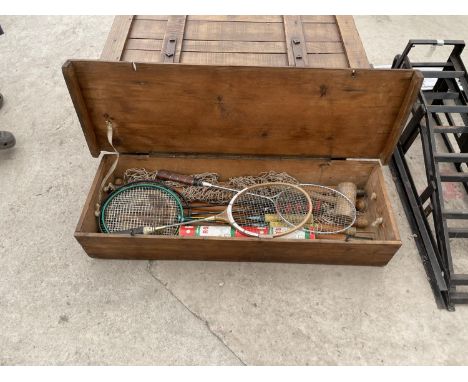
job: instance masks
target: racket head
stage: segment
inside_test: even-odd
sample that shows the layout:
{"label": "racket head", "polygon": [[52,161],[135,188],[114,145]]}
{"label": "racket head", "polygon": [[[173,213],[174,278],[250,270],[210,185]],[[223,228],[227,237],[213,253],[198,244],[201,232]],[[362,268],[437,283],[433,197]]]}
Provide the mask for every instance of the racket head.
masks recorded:
{"label": "racket head", "polygon": [[333,234],[343,232],[352,227],[355,222],[357,217],[357,213],[355,205],[346,195],[330,187],[321,185],[304,183],[299,186],[310,195],[312,206],[313,225],[305,225],[302,229],[307,232],[325,234]]}
{"label": "racket head", "polygon": [[[177,193],[173,190],[157,182],[145,181],[140,181],[126,184],[109,195],[107,199],[103,203],[99,217],[99,227],[102,233],[109,233],[125,231],[145,226],[149,227],[174,224],[184,220],[184,207],[182,202]],[[178,227],[169,227],[157,233],[167,235],[176,235],[178,231]]]}
{"label": "racket head", "polygon": [[[271,238],[286,235],[299,229],[310,221],[312,214],[312,205],[310,197],[301,187],[291,184],[279,182],[271,182],[267,183],[257,184],[246,188],[236,194],[231,200],[226,210],[226,216],[228,221],[235,229],[248,236],[263,238]],[[264,234],[256,231],[251,231],[245,228],[252,225],[252,219],[265,216],[269,214],[276,214],[284,222],[284,226],[282,230],[274,230],[273,233]]]}

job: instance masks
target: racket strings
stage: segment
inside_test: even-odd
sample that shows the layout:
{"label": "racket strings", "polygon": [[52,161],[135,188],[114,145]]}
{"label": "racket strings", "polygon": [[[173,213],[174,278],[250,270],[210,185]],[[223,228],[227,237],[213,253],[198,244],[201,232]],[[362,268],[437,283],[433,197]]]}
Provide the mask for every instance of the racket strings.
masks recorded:
{"label": "racket strings", "polygon": [[[301,184],[297,179],[286,173],[270,171],[261,173],[255,176],[243,176],[230,178],[227,182],[220,182],[218,173],[206,173],[194,174],[195,178],[217,185],[220,185],[235,189],[239,189],[268,182],[280,182],[298,185],[306,191],[312,202],[312,217],[310,222],[305,225],[303,229],[310,232],[323,233],[335,233],[343,231],[350,227],[361,213],[357,212],[354,204],[343,194],[325,186],[309,184]],[[233,207],[233,219],[241,221],[243,226],[258,226],[265,225],[265,215],[274,215],[267,216],[270,226],[287,225],[273,213],[266,213],[273,210],[267,201],[263,200],[259,204],[268,204],[260,206],[256,209],[250,205],[252,201],[238,199]],[[208,204],[223,206],[227,205],[234,195],[231,191],[205,187],[191,186],[182,186],[177,182],[164,181],[164,184],[170,187],[174,186],[186,200],[189,204],[201,201]],[[132,168],[127,170],[124,175],[124,182],[147,180],[157,180],[156,171]],[[261,191],[257,188],[256,193],[263,192],[266,196],[270,191]],[[283,215],[289,215],[286,210]],[[173,230],[169,232],[178,232]]]}
{"label": "racket strings", "polygon": [[[168,225],[176,223],[181,220],[181,212],[180,205],[174,196],[160,189],[141,186],[123,190],[110,200],[104,211],[104,221],[107,227],[108,232],[117,232],[145,226],[151,227]],[[169,235],[173,235],[177,233],[177,228],[169,227],[158,232],[158,234]]]}
{"label": "racket strings", "polygon": [[231,203],[232,218],[235,224],[243,228],[251,226],[261,226],[270,227],[270,222],[274,220],[278,221],[283,227],[289,230],[296,229],[303,225],[310,214],[310,201],[306,194],[302,190],[287,184],[256,185],[248,190],[240,193],[235,197]]}
{"label": "racket strings", "polygon": [[320,233],[336,233],[344,230],[350,227],[354,222],[356,218],[356,210],[352,202],[344,195],[332,189],[323,186],[313,185],[300,185],[310,196],[312,203],[312,209],[313,221],[311,225],[304,227],[304,229]]}

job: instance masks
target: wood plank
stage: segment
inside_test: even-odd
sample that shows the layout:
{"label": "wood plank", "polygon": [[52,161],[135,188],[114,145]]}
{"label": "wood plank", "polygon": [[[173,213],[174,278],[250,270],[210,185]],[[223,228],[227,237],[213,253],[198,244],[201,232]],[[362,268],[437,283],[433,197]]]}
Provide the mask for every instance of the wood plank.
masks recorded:
{"label": "wood plank", "polygon": [[101,60],[112,61],[118,61],[121,59],[126,41],[130,30],[133,19],[133,16],[116,16],[115,18],[101,55]]}
{"label": "wood plank", "polygon": [[348,62],[344,53],[339,53],[337,54],[308,54],[308,66],[314,68],[348,68]]}
{"label": "wood plank", "polygon": [[286,54],[269,54],[247,53],[215,53],[193,52],[184,52],[182,58],[181,62],[185,64],[206,65],[217,65],[256,66],[284,66],[288,65],[287,56]]}
{"label": "wood plank", "polygon": [[[182,48],[182,52],[201,52],[224,53],[286,53],[286,42],[264,42],[220,41],[212,41],[190,40],[185,39]],[[342,42],[307,42],[306,47],[308,53],[344,53]],[[124,49],[148,50],[155,50],[160,51],[162,46],[162,40],[146,39],[128,39]]]}
{"label": "wood plank", "polygon": [[189,15],[187,20],[194,21],[204,21],[227,22],[255,22],[260,23],[273,22],[282,23],[283,21],[281,16],[273,15],[266,16],[262,15]]}
{"label": "wood plank", "polygon": [[[162,45],[161,61],[167,63],[171,62],[178,63],[180,59],[181,50],[183,45],[184,34],[186,21],[186,16],[170,16],[167,23],[166,30]],[[175,52],[168,53],[168,45],[175,40]]]}
{"label": "wood plank", "polygon": [[133,21],[131,29],[129,34],[129,38],[159,39],[163,40],[166,31],[167,21],[157,20],[141,20],[137,19]]}
{"label": "wood plank", "polygon": [[316,54],[320,53],[324,54],[335,53],[344,53],[344,48],[342,43],[340,42],[307,42],[306,45],[307,53],[312,54]]}
{"label": "wood plank", "polygon": [[404,99],[405,108],[416,95],[418,83],[413,80],[414,71],[409,70],[321,69],[188,65],[139,64],[136,71],[131,64],[94,61],[72,61],[79,80],[79,88],[74,90],[82,93],[93,123],[99,146],[102,150],[110,150],[102,115],[108,114],[112,117],[116,127],[114,142],[118,151],[123,153],[150,152],[171,152],[254,155],[310,156],[336,158],[379,158],[388,146],[389,135],[398,134],[395,120],[405,113],[400,110]]}
{"label": "wood plank", "polygon": [[[98,202],[100,188],[102,180],[109,170],[111,163],[114,159],[114,155],[110,155],[106,154],[101,160],[95,176],[91,185],[83,208],[78,221],[75,232],[100,232],[95,214],[96,206]],[[102,194],[102,199],[104,199],[106,195]]]}
{"label": "wood plank", "polygon": [[169,19],[169,15],[138,15],[134,17],[137,20],[151,20],[162,21],[166,21]]}
{"label": "wood plank", "polygon": [[411,79],[411,83],[403,98],[399,111],[392,128],[389,132],[387,143],[381,155],[381,161],[386,165],[390,160],[399,138],[402,132],[422,85],[423,80],[423,76],[420,71],[414,71]]}
{"label": "wood plank", "polygon": [[201,52],[224,53],[286,53],[286,47],[285,42],[261,42],[239,41],[213,41],[191,40],[185,39],[182,51],[185,52]]}
{"label": "wood plank", "polygon": [[75,237],[90,257],[108,259],[183,260],[216,261],[243,261],[297,263],[308,263],[377,266],[385,266],[400,247],[402,242],[362,241],[357,241],[346,242],[326,239],[309,241],[301,240],[274,239],[268,240],[245,238],[183,237],[164,237],[153,235],[145,236],[113,235],[97,233],[75,233]]}
{"label": "wood plank", "polygon": [[370,222],[371,223],[378,218],[383,218],[383,223],[375,227],[369,227],[365,230],[373,230],[376,234],[376,238],[379,240],[395,240],[399,241],[400,237],[390,200],[386,190],[385,180],[380,166],[376,166],[372,172],[366,185],[364,188],[369,196],[373,193],[375,193],[377,199],[371,200],[368,196],[367,201],[368,207],[367,212]]}
{"label": "wood plank", "polygon": [[283,16],[284,22],[285,38],[287,50],[289,66],[299,66],[301,67],[308,66],[307,50],[305,42],[304,32],[303,31],[301,17],[299,16],[291,16]]}
{"label": "wood plank", "polygon": [[336,23],[336,20],[334,16],[330,15],[301,15],[301,18],[303,22],[314,23]]}
{"label": "wood plank", "polygon": [[93,125],[93,122],[90,117],[80,86],[79,79],[78,79],[73,65],[71,61],[66,61],[62,67],[62,72],[71,98],[79,119],[90,152],[93,157],[98,157],[100,154],[100,150]]}
{"label": "wood plank", "polygon": [[242,22],[223,22],[201,21],[194,21],[188,20],[186,24],[186,31],[185,38],[192,40],[213,40],[236,41],[284,41],[284,29],[282,23],[264,23]]}
{"label": "wood plank", "polygon": [[355,25],[354,20],[352,16],[336,16],[337,23],[340,34],[345,48],[346,54],[350,67],[355,68],[369,68],[370,66],[361,40]]}
{"label": "wood plank", "polygon": [[303,22],[304,35],[307,42],[341,42],[341,37],[338,28],[336,24],[329,24],[309,23]]}
{"label": "wood plank", "polygon": [[136,50],[148,50],[161,51],[162,47],[162,44],[163,40],[147,39],[128,39],[127,42],[125,49],[127,50],[131,49]]}
{"label": "wood plank", "polygon": [[150,63],[156,63],[161,62],[161,51],[153,50],[155,51],[141,50],[125,50],[121,61],[135,62]]}

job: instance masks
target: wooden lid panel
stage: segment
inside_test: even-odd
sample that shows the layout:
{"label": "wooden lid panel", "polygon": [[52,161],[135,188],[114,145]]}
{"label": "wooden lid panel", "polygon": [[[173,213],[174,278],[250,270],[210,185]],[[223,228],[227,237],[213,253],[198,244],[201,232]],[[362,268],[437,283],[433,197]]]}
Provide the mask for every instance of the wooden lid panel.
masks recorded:
{"label": "wooden lid panel", "polygon": [[106,118],[111,119],[114,127],[114,145],[120,153],[147,153],[152,152],[303,156],[339,158],[387,158],[392,151],[419,88],[421,79],[417,72],[402,70],[333,69],[250,67],[150,64],[135,64],[120,62],[84,61],[68,61],[63,68],[66,81],[79,116],[91,152],[95,157],[101,151],[112,151],[106,136]]}

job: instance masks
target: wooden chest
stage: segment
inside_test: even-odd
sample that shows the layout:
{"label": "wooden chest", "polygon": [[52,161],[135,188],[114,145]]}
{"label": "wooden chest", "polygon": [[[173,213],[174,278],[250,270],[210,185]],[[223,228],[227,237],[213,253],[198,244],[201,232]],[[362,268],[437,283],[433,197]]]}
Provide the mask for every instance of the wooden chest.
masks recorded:
{"label": "wooden chest", "polygon": [[[64,75],[91,153],[95,157],[106,151],[113,151],[107,136],[109,121],[113,127],[113,146],[121,154],[113,176],[121,177],[126,168],[143,167],[149,170],[164,169],[185,173],[219,172],[224,178],[272,170],[286,172],[305,182],[335,186],[342,181],[351,181],[374,196],[367,210],[369,221],[381,217],[384,222],[374,228],[376,240],[315,240],[159,236],[135,236],[100,233],[94,213],[102,180],[114,161],[114,154],[103,154],[74,235],[89,256],[100,258],[287,262],[364,265],[385,265],[397,251],[401,243],[383,177],[382,167],[389,159],[422,81],[420,73],[408,70],[390,71],[384,70],[311,68],[307,66],[368,66],[364,56],[360,54],[361,62],[354,62],[353,53],[360,44],[353,25],[347,18],[347,28],[341,29],[340,19],[301,17],[311,24],[322,25],[327,32],[302,25],[289,17],[269,16],[262,19],[244,16],[215,16],[219,21],[211,21],[209,16],[152,18],[146,19],[119,17],[114,25],[103,55],[107,61],[67,61],[63,67]],[[335,53],[313,53],[317,46],[311,39],[318,33],[329,39],[332,30],[338,31],[341,40],[320,42],[320,49],[335,46]],[[288,37],[300,40],[308,53],[301,53],[288,45]],[[347,51],[345,37],[351,28],[355,47]],[[315,55],[334,56],[326,65],[317,64]],[[167,59],[183,63],[167,66]],[[300,64],[291,54],[303,56]]]}

